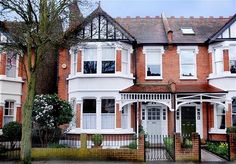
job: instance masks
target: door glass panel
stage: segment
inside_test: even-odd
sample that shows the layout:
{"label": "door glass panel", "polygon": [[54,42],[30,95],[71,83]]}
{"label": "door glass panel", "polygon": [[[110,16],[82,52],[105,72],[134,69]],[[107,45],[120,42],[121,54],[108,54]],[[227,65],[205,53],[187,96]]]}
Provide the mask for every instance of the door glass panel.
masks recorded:
{"label": "door glass panel", "polygon": [[181,117],[182,121],[181,126],[182,130],[182,134],[186,135],[190,135],[192,132],[196,132],[196,118],[195,118],[196,116],[195,107],[182,107],[181,112]]}

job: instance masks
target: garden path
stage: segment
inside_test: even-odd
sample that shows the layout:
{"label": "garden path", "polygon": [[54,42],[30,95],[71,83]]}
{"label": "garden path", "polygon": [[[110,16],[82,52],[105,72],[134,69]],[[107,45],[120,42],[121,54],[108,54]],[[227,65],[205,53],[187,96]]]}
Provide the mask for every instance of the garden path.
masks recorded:
{"label": "garden path", "polygon": [[226,160],[222,158],[221,158],[218,156],[204,149],[201,149],[201,161],[204,162],[226,162]]}

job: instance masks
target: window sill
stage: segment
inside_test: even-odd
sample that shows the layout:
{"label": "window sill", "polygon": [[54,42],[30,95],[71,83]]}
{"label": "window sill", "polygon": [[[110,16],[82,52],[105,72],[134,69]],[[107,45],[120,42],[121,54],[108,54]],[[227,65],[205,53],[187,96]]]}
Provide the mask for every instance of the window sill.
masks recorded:
{"label": "window sill", "polygon": [[23,83],[24,82],[21,77],[11,78],[13,77],[7,77],[4,75],[0,75],[0,81],[8,81],[12,82]]}
{"label": "window sill", "polygon": [[180,80],[197,80],[197,78],[195,77],[180,77]]}
{"label": "window sill", "polygon": [[132,128],[126,129],[120,129],[122,128],[116,129],[87,129],[75,128],[73,129],[72,129],[68,132],[66,133],[71,134],[80,134],[84,133],[89,134],[93,134],[97,133],[102,134],[134,134],[133,130]]}
{"label": "window sill", "polygon": [[209,134],[226,134],[226,129],[219,129],[211,128],[209,132]]}
{"label": "window sill", "polygon": [[163,78],[161,77],[145,77],[145,80],[163,80]]}
{"label": "window sill", "polygon": [[210,74],[208,79],[211,80],[211,79],[215,79],[228,78],[236,78],[236,74],[234,72],[233,74],[229,73],[225,73],[221,74]]}

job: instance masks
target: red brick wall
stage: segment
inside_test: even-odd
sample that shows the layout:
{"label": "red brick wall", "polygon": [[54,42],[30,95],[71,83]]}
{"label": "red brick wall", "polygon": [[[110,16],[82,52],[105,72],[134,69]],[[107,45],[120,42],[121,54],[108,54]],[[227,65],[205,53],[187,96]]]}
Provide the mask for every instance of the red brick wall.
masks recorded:
{"label": "red brick wall", "polygon": [[117,50],[116,53],[116,70],[117,72],[121,72],[121,52],[122,54],[121,50]]}
{"label": "red brick wall", "polygon": [[80,128],[81,114],[81,104],[77,104],[76,107],[76,127],[79,128]]}
{"label": "red brick wall", "polygon": [[174,112],[173,112],[168,109],[167,111],[168,113],[168,134],[171,135],[174,133]]}
{"label": "red brick wall", "polygon": [[229,52],[226,48],[224,51],[223,49],[223,53],[224,67],[224,71],[229,71],[230,70],[229,63]]}
{"label": "red brick wall", "polygon": [[134,64],[135,66],[134,61],[134,56],[132,52],[130,55],[130,71],[133,75],[135,73],[134,70]]}
{"label": "red brick wall", "polygon": [[117,102],[116,104],[116,128],[121,128],[121,111],[119,110],[120,108],[119,104]]}
{"label": "red brick wall", "polygon": [[3,108],[4,107],[0,106],[0,130],[3,126]]}
{"label": "red brick wall", "polygon": [[20,123],[21,123],[22,119],[21,121],[21,116],[22,110],[21,112],[21,107],[17,107],[16,116],[16,121]]}
{"label": "red brick wall", "polygon": [[209,140],[214,141],[227,141],[227,137],[226,134],[209,134]]}
{"label": "red brick wall", "polygon": [[[70,72],[70,55],[68,54],[68,50],[66,49],[60,49],[59,52],[58,70],[58,96],[63,99],[66,100],[68,99],[68,83],[66,79],[68,76]],[[62,68],[62,64],[66,64],[67,67],[64,69]]]}
{"label": "red brick wall", "polygon": [[200,139],[199,135],[196,133],[192,133],[192,148],[182,148],[181,145],[181,137],[179,133],[175,134],[175,160],[178,161],[199,161],[200,159],[199,149],[200,149],[199,145]]}
{"label": "red brick wall", "polygon": [[232,103],[228,104],[228,111],[226,111],[226,127],[231,127],[232,125],[231,121],[232,123],[232,104],[230,104]]}
{"label": "red brick wall", "polygon": [[0,75],[5,75],[6,73],[6,55],[7,54],[3,53],[1,54],[0,55]]}
{"label": "red brick wall", "polygon": [[[192,83],[207,83],[207,78],[209,74],[210,70],[209,63],[208,50],[207,46],[198,46],[199,52],[196,56],[197,58],[196,62],[197,64],[197,80],[180,80],[180,71],[179,54],[177,54],[177,48],[178,47],[174,46],[172,48],[168,48],[164,53],[162,56],[162,71],[163,80],[159,80],[158,79],[159,83],[166,83],[171,79],[172,79],[177,83],[187,84]],[[137,74],[138,78],[137,82],[141,83],[150,82],[154,83],[158,80],[145,80],[145,55],[143,54],[142,47],[139,47],[137,51]]]}
{"label": "red brick wall", "polygon": [[79,50],[77,56],[77,72],[81,72],[82,68],[82,52],[83,51]]}

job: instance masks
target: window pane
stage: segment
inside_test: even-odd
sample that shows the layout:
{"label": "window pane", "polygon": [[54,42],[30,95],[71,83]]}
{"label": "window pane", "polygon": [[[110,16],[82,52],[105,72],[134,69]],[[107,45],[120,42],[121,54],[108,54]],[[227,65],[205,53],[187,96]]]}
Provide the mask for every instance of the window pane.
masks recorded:
{"label": "window pane", "polygon": [[195,62],[195,58],[194,60],[195,56],[194,51],[192,50],[184,50],[186,51],[181,51],[181,64],[193,64],[194,66]]}
{"label": "window pane", "polygon": [[215,62],[219,61],[223,61],[223,53],[222,49],[218,48],[219,49],[215,49],[215,56],[214,54],[215,60],[214,58]]}
{"label": "window pane", "polygon": [[193,65],[182,65],[181,68],[182,72],[182,76],[186,76],[191,77],[195,75],[195,68],[194,70],[195,66]]}
{"label": "window pane", "polygon": [[216,64],[215,62],[215,67],[216,73],[222,73],[223,71],[223,62],[217,62]]}
{"label": "window pane", "polygon": [[84,59],[82,60],[87,61],[96,61],[97,60],[96,55],[97,57],[97,49],[93,48],[89,48],[91,49],[84,49],[84,57],[83,55]]}
{"label": "window pane", "polygon": [[219,115],[221,116],[217,116],[217,128],[220,129],[225,129],[225,115]]}
{"label": "window pane", "polygon": [[147,68],[147,76],[161,76],[160,65],[149,65],[148,63]]}
{"label": "window pane", "polygon": [[96,113],[96,100],[94,99],[84,99],[83,102],[83,113]]}
{"label": "window pane", "polygon": [[147,55],[147,63],[149,64],[153,64],[157,65],[160,64],[160,53],[158,52],[151,52],[153,51],[149,52],[148,50]]}
{"label": "window pane", "polygon": [[97,61],[84,61],[84,73],[86,74],[90,74],[97,73]]}
{"label": "window pane", "polygon": [[125,49],[123,49],[122,52],[122,72],[125,74],[129,73],[128,72],[128,59],[129,55],[128,57],[128,51]]}
{"label": "window pane", "polygon": [[232,115],[233,126],[236,126],[236,115]]}
{"label": "window pane", "polygon": [[236,60],[231,60],[230,63],[230,72],[232,73],[236,73]]}
{"label": "window pane", "polygon": [[102,109],[101,113],[102,129],[114,129],[115,127],[115,100],[113,99],[102,99]]}
{"label": "window pane", "polygon": [[115,73],[115,61],[102,61],[102,73]]}
{"label": "window pane", "polygon": [[16,77],[16,54],[12,53],[14,52],[9,52],[9,54],[7,54],[7,66],[6,73],[7,77]]}
{"label": "window pane", "polygon": [[109,61],[114,60],[115,62],[115,49],[113,48],[102,48],[102,60],[105,61],[103,60]]}

